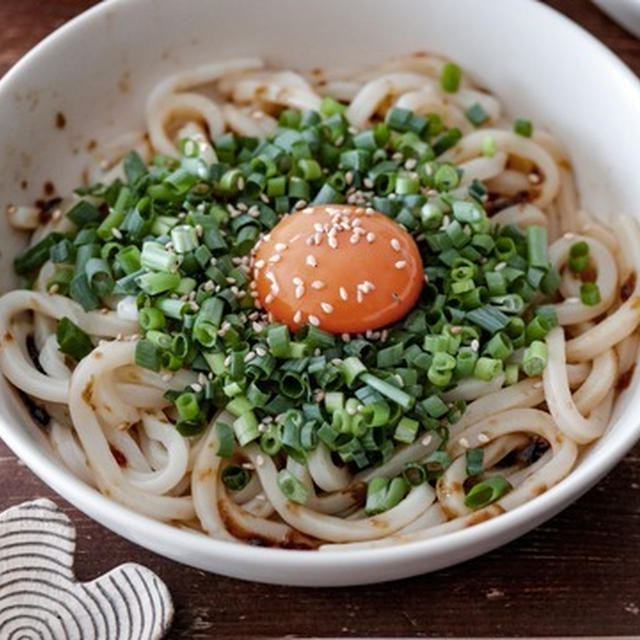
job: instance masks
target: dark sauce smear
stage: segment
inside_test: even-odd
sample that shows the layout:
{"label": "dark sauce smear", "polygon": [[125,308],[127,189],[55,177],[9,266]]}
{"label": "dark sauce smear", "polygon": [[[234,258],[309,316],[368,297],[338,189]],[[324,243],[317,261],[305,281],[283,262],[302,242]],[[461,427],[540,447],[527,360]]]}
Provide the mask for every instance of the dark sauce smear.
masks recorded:
{"label": "dark sauce smear", "polygon": [[35,342],[33,336],[29,335],[26,340],[26,345],[27,351],[31,359],[33,364],[40,373],[46,374],[46,373],[41,366],[39,360],[39,353],[36,347]]}
{"label": "dark sauce smear", "polygon": [[494,466],[501,468],[506,468],[512,466],[518,466],[523,467],[528,466],[534,463],[549,449],[549,445],[547,441],[541,438],[536,438],[523,448],[512,451]]}
{"label": "dark sauce smear", "polygon": [[619,376],[616,383],[615,387],[617,392],[621,392],[625,390],[630,385],[635,369],[635,364],[633,364],[629,370]]}
{"label": "dark sauce smear", "polygon": [[62,198],[57,197],[46,200],[39,199],[35,202],[35,206],[40,210],[39,216],[39,220],[41,224],[46,224],[51,218],[52,210],[58,205],[62,202]]}
{"label": "dark sauce smear", "polygon": [[489,217],[508,207],[528,202],[530,198],[530,193],[527,191],[522,191],[508,198],[502,198],[493,194],[489,194],[488,200],[484,203],[484,207]]}
{"label": "dark sauce smear", "polygon": [[620,289],[620,294],[621,300],[626,301],[630,297],[633,292],[635,288],[636,280],[636,273],[632,273],[628,278],[622,285]]}
{"label": "dark sauce smear", "polygon": [[112,446],[110,446],[110,450],[115,459],[117,463],[120,467],[125,467],[127,464],[127,460],[124,454],[119,450]]}
{"label": "dark sauce smear", "polygon": [[20,396],[31,417],[41,428],[45,428],[49,425],[51,418],[46,409],[37,405],[34,400],[22,391],[18,390]]}

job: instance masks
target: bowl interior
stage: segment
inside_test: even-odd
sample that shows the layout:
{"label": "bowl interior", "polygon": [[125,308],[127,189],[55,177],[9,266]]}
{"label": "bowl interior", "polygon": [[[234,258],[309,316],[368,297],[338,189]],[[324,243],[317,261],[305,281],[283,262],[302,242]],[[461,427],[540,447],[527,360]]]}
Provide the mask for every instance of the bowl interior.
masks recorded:
{"label": "bowl interior", "polygon": [[[551,130],[569,150],[584,205],[603,218],[615,211],[639,216],[640,184],[635,173],[640,124],[640,92],[636,78],[599,43],[551,10],[529,0],[496,0],[479,10],[476,0],[396,0],[392,6],[382,0],[326,0],[321,3],[303,3],[291,0],[257,3],[252,0],[193,0],[186,4],[165,0],[110,0],[71,23],[35,50],[0,83],[0,208],[12,203],[29,203],[44,196],[45,184],[50,182],[59,194],[68,193],[80,180],[91,159],[92,141],[108,141],[123,132],[142,128],[145,97],[157,81],[171,72],[214,60],[250,55],[261,55],[272,65],[293,68],[349,66],[376,63],[394,55],[429,50],[453,58],[502,101],[508,114],[531,117],[537,125]],[[166,548],[167,534],[121,508],[103,516],[102,521],[144,545],[143,527],[153,527],[156,550],[209,569],[244,577],[302,584],[345,584],[395,578],[449,564],[506,541],[552,514],[598,479],[630,447],[638,432],[636,416],[640,403],[636,376],[619,401],[610,431],[584,455],[574,475],[540,499],[539,507],[523,506],[517,521],[510,514],[486,525],[494,530],[493,542],[468,546],[475,532],[468,531],[451,543],[446,561],[436,559],[437,544],[412,545],[417,563],[405,562],[393,575],[362,566],[350,576],[341,575],[344,565],[328,562],[322,571],[318,560],[294,561],[314,565],[318,572],[301,577],[290,567],[279,574],[248,567],[246,558],[284,557],[273,550],[247,550],[236,568],[187,553],[185,537],[171,549]],[[0,434],[55,488],[96,518],[105,501],[44,462],[48,447],[16,402],[14,394],[3,381],[0,387]],[[5,291],[15,287],[10,261],[24,238],[10,228],[4,215],[0,219],[0,288]],[[207,541],[202,553],[212,560],[224,546]],[[391,558],[391,552],[380,551],[377,558]],[[288,562],[277,560],[279,571]],[[470,13],[472,20],[459,19]]]}

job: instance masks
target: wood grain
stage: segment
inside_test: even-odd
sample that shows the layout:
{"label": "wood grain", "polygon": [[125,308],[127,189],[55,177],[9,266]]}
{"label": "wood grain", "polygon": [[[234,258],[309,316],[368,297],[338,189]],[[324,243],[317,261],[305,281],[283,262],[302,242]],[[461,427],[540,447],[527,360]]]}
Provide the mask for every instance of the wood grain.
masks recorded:
{"label": "wood grain", "polygon": [[[74,520],[79,535],[75,574],[84,581],[128,560],[143,563],[159,575],[171,589],[177,610],[172,639],[322,636],[450,637],[455,636],[638,636],[640,632],[640,446],[636,447],[605,480],[570,508],[545,525],[501,549],[451,569],[395,583],[352,588],[315,590],[258,585],[211,575],[173,563],[125,541],[95,523],[60,499],[0,445],[0,509],[37,496],[52,496]],[[0,5],[0,73],[55,27],[93,3],[89,0],[1,0]],[[587,1],[553,0],[548,3],[580,23],[622,57],[636,72],[640,72],[640,42],[624,32]]]}

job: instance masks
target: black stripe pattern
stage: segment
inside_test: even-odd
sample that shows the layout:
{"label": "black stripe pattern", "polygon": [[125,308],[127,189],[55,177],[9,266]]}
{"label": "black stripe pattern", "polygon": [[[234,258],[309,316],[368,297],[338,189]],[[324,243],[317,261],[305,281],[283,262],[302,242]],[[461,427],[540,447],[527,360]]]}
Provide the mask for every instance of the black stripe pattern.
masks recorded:
{"label": "black stripe pattern", "polygon": [[72,570],[76,533],[71,521],[56,504],[44,498],[13,507],[0,514],[0,639],[5,640],[156,640],[165,636],[173,616],[173,606],[167,587],[154,573],[141,565],[126,563],[87,583],[77,583]]}

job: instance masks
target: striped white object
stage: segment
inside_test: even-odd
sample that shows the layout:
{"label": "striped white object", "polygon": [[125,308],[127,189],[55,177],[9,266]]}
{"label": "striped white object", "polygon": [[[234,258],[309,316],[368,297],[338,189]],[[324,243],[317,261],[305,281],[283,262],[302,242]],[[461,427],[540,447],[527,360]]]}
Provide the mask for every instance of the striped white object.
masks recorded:
{"label": "striped white object", "polygon": [[76,536],[75,527],[59,507],[49,499],[40,499],[12,507],[0,514],[0,639],[89,640],[108,639],[119,640],[149,640],[162,638],[168,629],[173,615],[173,606],[167,587],[153,572],[143,566],[131,563],[124,564],[87,583],[76,582],[72,569]]}

